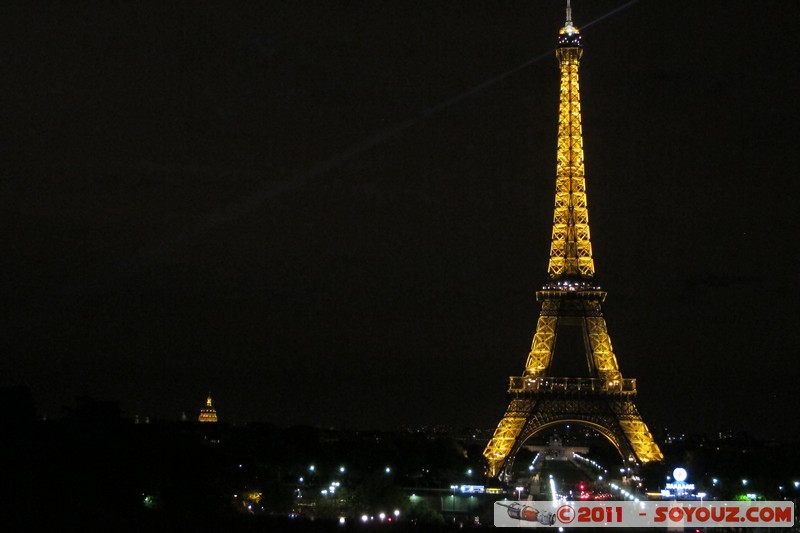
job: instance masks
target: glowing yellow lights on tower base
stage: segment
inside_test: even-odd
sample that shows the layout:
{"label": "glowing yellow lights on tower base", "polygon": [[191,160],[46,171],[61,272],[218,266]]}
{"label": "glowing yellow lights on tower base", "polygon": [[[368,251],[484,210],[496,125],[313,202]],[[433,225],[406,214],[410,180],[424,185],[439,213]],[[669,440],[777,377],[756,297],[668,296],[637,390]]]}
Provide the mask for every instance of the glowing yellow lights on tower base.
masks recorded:
{"label": "glowing yellow lights on tower base", "polygon": [[207,398],[205,406],[201,410],[198,419],[199,422],[206,423],[215,423],[218,421],[216,409],[213,407],[211,394],[209,394]]}

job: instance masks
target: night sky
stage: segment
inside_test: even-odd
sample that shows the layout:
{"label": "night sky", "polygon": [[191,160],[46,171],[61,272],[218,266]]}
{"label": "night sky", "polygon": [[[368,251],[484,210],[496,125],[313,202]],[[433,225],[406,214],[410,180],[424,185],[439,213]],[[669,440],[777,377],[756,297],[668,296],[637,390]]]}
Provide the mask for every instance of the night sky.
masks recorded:
{"label": "night sky", "polygon": [[[535,292],[545,282],[553,206],[559,71],[553,50],[565,14],[562,0],[396,2],[198,2],[8,3],[0,7],[0,168],[2,319],[0,383],[30,385],[40,414],[55,418],[80,395],[118,401],[127,413],[175,420],[184,412],[194,418],[211,390],[222,421],[369,428],[434,425],[494,428],[507,404],[508,376],[522,373],[538,314]],[[638,378],[637,405],[649,427],[691,432],[733,428],[764,437],[800,436],[798,230],[798,85],[800,5],[797,1],[574,0],[573,20],[584,36],[581,89],[590,221],[598,281],[609,294],[603,309],[623,376]]]}

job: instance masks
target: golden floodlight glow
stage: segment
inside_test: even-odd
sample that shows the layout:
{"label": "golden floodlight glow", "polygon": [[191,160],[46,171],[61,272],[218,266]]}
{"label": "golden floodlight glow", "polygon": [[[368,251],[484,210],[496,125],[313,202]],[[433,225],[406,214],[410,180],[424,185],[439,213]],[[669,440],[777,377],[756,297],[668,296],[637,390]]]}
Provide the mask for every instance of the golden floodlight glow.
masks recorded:
{"label": "golden floodlight glow", "polygon": [[215,423],[218,421],[216,409],[212,406],[212,398],[210,394],[207,397],[206,404],[201,410],[198,419],[199,422],[206,423]]}
{"label": "golden floodlight glow", "polygon": [[[498,477],[504,467],[510,472],[515,454],[528,438],[550,426],[566,423],[578,423],[592,428],[608,439],[627,463],[632,464],[663,460],[663,456],[633,402],[636,391],[636,380],[622,377],[600,306],[607,294],[594,283],[595,270],[591,247],[586,189],[578,71],[583,51],[580,31],[572,25],[571,10],[568,1],[566,24],[559,32],[556,55],[561,65],[554,215],[546,285],[537,294],[541,309],[523,375],[511,377],[509,389],[510,403],[484,451],[488,477]],[[578,330],[582,337],[590,378],[549,376],[557,334],[569,334],[568,329]]]}

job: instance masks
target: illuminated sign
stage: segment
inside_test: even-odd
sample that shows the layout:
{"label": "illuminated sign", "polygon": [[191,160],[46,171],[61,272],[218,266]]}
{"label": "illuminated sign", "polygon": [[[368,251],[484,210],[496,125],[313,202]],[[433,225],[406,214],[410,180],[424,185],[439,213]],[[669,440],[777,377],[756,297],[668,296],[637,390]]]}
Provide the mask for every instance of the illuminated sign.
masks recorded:
{"label": "illuminated sign", "polygon": [[667,483],[665,486],[666,489],[671,489],[680,491],[693,490],[695,489],[695,485],[690,483],[684,483],[680,482],[678,483]]}
{"label": "illuminated sign", "polygon": [[685,482],[688,476],[687,472],[683,467],[678,467],[673,470],[673,477],[675,481],[674,483],[667,483],[665,486],[666,491],[662,491],[662,493],[671,490],[675,490],[678,495],[685,494],[686,492],[695,490],[695,484]]}

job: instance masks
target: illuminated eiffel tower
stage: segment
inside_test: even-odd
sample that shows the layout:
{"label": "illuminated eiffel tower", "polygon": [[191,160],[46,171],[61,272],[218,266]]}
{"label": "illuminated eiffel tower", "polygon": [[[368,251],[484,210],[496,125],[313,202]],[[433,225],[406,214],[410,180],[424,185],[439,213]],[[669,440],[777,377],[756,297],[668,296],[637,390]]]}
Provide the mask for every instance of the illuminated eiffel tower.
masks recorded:
{"label": "illuminated eiffel tower", "polygon": [[[484,452],[488,477],[498,477],[503,469],[510,474],[515,454],[529,438],[550,426],[571,423],[581,424],[595,429],[612,443],[628,466],[662,460],[663,456],[633,402],[636,392],[636,379],[623,379],[611,343],[601,308],[607,294],[594,281],[595,273],[591,247],[585,183],[578,72],[582,50],[581,35],[571,20],[571,8],[567,0],[566,24],[559,32],[556,54],[561,66],[555,205],[547,282],[536,296],[542,307],[523,375],[510,377],[510,403]],[[590,377],[554,377],[550,373],[558,335],[581,335]]]}

